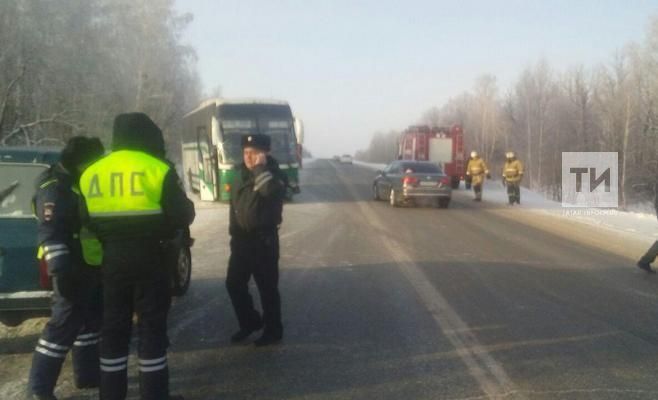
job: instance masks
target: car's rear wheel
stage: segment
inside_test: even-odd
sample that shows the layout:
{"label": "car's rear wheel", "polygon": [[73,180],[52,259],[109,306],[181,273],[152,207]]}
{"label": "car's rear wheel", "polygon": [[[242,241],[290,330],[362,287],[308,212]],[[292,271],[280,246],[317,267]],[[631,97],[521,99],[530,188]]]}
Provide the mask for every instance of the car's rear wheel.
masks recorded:
{"label": "car's rear wheel", "polygon": [[448,198],[442,198],[438,199],[438,207],[444,209],[449,207],[450,201],[452,199]]}
{"label": "car's rear wheel", "polygon": [[451,188],[454,189],[458,189],[460,185],[460,179],[457,177],[452,177],[451,180]]}
{"label": "car's rear wheel", "polygon": [[172,295],[177,296],[183,296],[189,288],[191,279],[191,270],[192,268],[191,253],[189,248],[184,246],[179,248],[176,265],[172,274]]}

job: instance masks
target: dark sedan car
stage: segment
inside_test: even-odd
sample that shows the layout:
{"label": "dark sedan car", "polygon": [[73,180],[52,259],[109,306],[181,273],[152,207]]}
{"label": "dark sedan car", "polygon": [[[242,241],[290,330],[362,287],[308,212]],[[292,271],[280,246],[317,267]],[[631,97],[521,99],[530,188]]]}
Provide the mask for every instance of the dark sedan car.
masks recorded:
{"label": "dark sedan car", "polygon": [[388,199],[392,206],[411,204],[411,205],[425,201],[431,202],[441,208],[447,208],[451,200],[452,189],[450,183],[450,177],[444,174],[438,165],[428,162],[399,160],[391,163],[382,171],[378,171],[378,174],[373,183],[373,199],[378,200]]}

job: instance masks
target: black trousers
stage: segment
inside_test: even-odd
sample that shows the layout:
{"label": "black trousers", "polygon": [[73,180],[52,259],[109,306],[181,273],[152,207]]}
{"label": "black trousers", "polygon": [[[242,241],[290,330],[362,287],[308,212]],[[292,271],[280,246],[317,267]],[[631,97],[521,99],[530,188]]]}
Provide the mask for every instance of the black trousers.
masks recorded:
{"label": "black trousers", "polygon": [[100,267],[77,266],[73,276],[75,291],[75,298],[69,299],[62,296],[54,279],[51,316],[42,333],[34,352],[29,378],[28,386],[31,393],[39,395],[52,395],[64,361],[68,351],[72,351],[74,375],[74,382],[77,388],[92,387],[97,387],[99,383],[99,341],[102,312],[102,293],[100,281]]}
{"label": "black trousers", "polygon": [[506,184],[507,188],[507,192],[509,199],[509,203],[512,204],[515,202],[520,203],[520,183],[518,182],[511,182],[507,181]]}
{"label": "black trousers", "polygon": [[482,197],[482,183],[478,183],[480,184],[473,184],[473,189],[475,196],[476,199],[481,199]]}
{"label": "black trousers", "polygon": [[249,329],[261,321],[261,317],[254,307],[253,301],[248,289],[248,281],[253,277],[259,292],[263,313],[264,333],[281,336],[283,332],[281,317],[281,302],[278,288],[279,274],[279,244],[278,231],[265,234],[257,234],[246,237],[231,237],[231,254],[229,260],[226,282],[226,286],[241,329]]}
{"label": "black trousers", "polygon": [[103,321],[100,365],[101,375],[100,398],[104,400],[124,400],[127,394],[127,376],[129,349],[134,312],[137,316],[138,354],[139,361],[140,395],[143,400],[158,400],[167,399],[169,395],[169,376],[167,362],[167,317],[171,302],[170,278],[164,264],[160,244],[152,241],[135,241],[104,244],[103,278],[104,290],[104,316]]}

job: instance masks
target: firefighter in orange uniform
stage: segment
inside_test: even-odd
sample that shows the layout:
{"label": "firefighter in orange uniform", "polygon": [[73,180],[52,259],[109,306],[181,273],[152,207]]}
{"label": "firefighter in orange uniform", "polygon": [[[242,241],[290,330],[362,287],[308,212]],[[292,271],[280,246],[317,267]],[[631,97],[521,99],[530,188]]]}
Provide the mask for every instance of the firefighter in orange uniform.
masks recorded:
{"label": "firefighter in orange uniform", "polygon": [[515,203],[520,204],[520,183],[522,179],[524,171],[522,162],[515,157],[515,153],[509,150],[506,154],[506,160],[503,168],[502,175],[504,185],[506,185],[509,199],[509,204],[512,205]]}
{"label": "firefighter in orange uniform", "polygon": [[467,166],[466,175],[471,178],[472,185],[475,196],[473,200],[476,201],[481,201],[482,197],[482,186],[484,182],[485,177],[490,178],[489,170],[484,160],[480,157],[476,151],[471,151],[470,158]]}

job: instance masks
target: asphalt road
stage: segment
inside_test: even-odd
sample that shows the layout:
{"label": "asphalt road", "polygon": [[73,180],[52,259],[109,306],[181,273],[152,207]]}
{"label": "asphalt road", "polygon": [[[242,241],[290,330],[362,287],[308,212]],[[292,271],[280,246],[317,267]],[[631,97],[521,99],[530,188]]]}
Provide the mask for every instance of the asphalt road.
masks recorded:
{"label": "asphalt road", "polygon": [[[302,194],[286,206],[281,235],[281,283],[285,336],[281,345],[258,349],[250,344],[231,345],[228,338],[237,328],[224,283],[228,255],[227,206],[199,203],[192,231],[195,237],[193,283],[188,294],[174,303],[170,319],[170,366],[172,391],[191,399],[658,399],[658,277],[645,275],[632,264],[645,246],[594,228],[542,215],[530,209],[501,207],[487,202],[473,204],[467,191],[455,191],[451,208],[396,208],[370,199],[373,172],[362,167],[318,160],[302,169]],[[0,336],[0,399],[13,398],[25,384],[32,349],[43,321],[33,320],[16,330],[4,330]],[[64,399],[94,399],[94,393],[72,390],[69,361],[57,393]],[[132,359],[131,398],[136,398],[136,368]]]}

